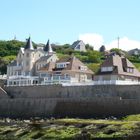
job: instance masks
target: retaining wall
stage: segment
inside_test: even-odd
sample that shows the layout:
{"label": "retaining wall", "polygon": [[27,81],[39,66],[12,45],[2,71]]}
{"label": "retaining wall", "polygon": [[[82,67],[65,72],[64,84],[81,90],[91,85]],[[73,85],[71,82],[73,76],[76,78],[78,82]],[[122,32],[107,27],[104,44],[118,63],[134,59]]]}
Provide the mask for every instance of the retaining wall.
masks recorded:
{"label": "retaining wall", "polygon": [[119,116],[131,114],[136,114],[140,113],[140,85],[122,86],[115,86],[111,85],[101,86],[81,86],[63,87],[60,85],[51,85],[49,86],[41,86],[19,87],[4,87],[10,96],[4,95],[0,90],[0,117],[22,118],[41,117],[67,117],[65,116],[72,117],[96,117],[115,116]]}

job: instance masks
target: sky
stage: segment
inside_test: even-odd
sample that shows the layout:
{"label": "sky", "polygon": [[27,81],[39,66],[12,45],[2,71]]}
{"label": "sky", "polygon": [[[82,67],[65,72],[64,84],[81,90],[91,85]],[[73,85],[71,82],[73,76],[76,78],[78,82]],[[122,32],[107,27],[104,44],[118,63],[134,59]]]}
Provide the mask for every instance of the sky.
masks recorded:
{"label": "sky", "polygon": [[0,0],[0,40],[10,40],[14,38],[15,35],[18,40],[23,41],[30,36],[34,42],[39,43],[46,43],[49,38],[51,43],[63,44],[67,43],[71,44],[75,41],[79,39],[83,40],[84,42],[94,46],[95,49],[99,49],[100,45],[105,45],[107,49],[114,48],[118,47],[117,38],[120,37],[120,49],[127,50],[136,48],[140,48],[140,0]]}

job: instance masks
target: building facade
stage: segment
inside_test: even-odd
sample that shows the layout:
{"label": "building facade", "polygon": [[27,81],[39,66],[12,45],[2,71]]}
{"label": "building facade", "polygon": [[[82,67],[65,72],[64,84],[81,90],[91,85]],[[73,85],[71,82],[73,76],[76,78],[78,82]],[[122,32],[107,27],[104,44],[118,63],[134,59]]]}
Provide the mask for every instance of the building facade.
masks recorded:
{"label": "building facade", "polygon": [[125,84],[135,84],[139,83],[140,79],[140,73],[130,61],[126,58],[122,56],[120,56],[114,53],[113,53],[109,55],[108,56],[105,61],[101,64],[100,70],[98,71],[97,75],[94,76],[95,84],[115,84],[120,83]]}
{"label": "building facade", "polygon": [[46,65],[46,67],[41,68],[39,72],[40,74],[40,78],[42,78],[42,83],[84,83],[93,82],[93,75],[94,73],[84,64],[78,59],[74,56],[72,56],[62,59],[59,60],[55,62],[51,62]]}
{"label": "building facade", "polygon": [[[10,85],[18,85],[35,84],[39,83],[39,79],[37,71],[37,69],[35,68],[39,67],[39,68],[44,66],[44,65],[50,61],[54,61],[58,60],[58,59],[55,53],[52,49],[50,44],[49,43],[49,39],[46,45],[44,47],[35,49],[34,48],[30,36],[24,48],[20,48],[20,49],[16,58],[16,60],[12,61],[7,67],[7,84]],[[49,58],[44,60],[47,62],[45,63],[43,63],[42,59],[44,58]],[[42,64],[38,63],[41,62]],[[50,57],[52,59],[49,59]]]}

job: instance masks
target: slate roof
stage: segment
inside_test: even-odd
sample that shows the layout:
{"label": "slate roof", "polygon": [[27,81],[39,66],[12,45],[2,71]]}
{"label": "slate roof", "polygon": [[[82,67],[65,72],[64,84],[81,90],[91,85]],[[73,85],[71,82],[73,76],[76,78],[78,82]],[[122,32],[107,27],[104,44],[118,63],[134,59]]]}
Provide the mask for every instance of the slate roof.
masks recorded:
{"label": "slate roof", "polygon": [[138,54],[140,54],[140,49],[136,48],[136,49],[129,50],[128,53],[130,55],[134,55],[137,50]]}
{"label": "slate roof", "polygon": [[18,61],[14,60],[7,66],[17,66],[17,62]]}
{"label": "slate roof", "polygon": [[81,40],[78,40],[74,42],[71,46],[72,50],[73,49],[81,42],[84,44],[85,43]]}
{"label": "slate roof", "polygon": [[53,55],[46,55],[48,56],[43,56],[39,59],[35,62],[38,62],[46,61]]}
{"label": "slate roof", "polygon": [[44,51],[49,53],[53,53],[52,47],[49,42],[49,40],[48,40],[46,45],[45,45],[43,49]]}
{"label": "slate roof", "polygon": [[25,51],[27,49],[31,50],[35,50],[34,49],[30,36],[27,40],[27,42],[25,46]]}

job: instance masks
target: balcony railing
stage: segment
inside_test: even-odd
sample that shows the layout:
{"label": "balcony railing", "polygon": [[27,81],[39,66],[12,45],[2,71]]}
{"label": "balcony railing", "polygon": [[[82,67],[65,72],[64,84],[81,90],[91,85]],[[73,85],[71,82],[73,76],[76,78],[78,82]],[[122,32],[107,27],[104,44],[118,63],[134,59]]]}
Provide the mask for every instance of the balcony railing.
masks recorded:
{"label": "balcony railing", "polygon": [[94,81],[94,85],[139,85],[140,83],[139,81],[132,81],[124,80],[126,81],[120,80],[107,80],[101,81],[102,80],[98,81]]}

